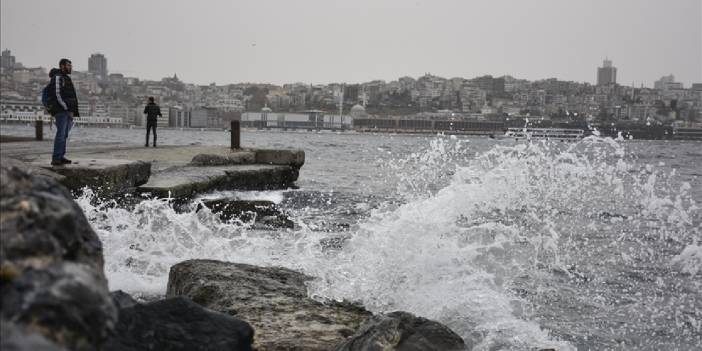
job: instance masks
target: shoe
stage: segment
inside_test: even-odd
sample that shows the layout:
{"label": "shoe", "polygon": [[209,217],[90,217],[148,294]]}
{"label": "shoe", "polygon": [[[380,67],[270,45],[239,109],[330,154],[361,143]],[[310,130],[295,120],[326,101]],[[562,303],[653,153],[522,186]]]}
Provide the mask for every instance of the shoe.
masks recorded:
{"label": "shoe", "polygon": [[157,147],[155,144],[153,146],[154,148]]}
{"label": "shoe", "polygon": [[72,162],[71,160],[64,158],[63,158],[59,161],[62,162],[64,164],[71,164]]}
{"label": "shoe", "polygon": [[145,148],[146,147],[150,146],[147,144],[149,143],[145,144]]}
{"label": "shoe", "polygon": [[65,164],[60,160],[52,160],[51,163],[52,166],[61,166]]}

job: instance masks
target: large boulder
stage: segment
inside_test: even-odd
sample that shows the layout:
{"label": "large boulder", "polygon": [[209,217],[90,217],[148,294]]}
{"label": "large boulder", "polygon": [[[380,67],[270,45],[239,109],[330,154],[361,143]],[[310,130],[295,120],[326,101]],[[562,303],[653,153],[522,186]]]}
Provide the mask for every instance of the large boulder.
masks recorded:
{"label": "large boulder", "polygon": [[208,310],[188,299],[180,297],[152,302],[143,305],[131,300],[123,292],[112,295],[117,299],[123,302],[129,302],[119,312],[119,319],[114,336],[109,339],[102,350],[107,351],[148,351],[152,350],[189,351],[251,351],[254,332],[249,324],[228,315]]}
{"label": "large boulder", "polygon": [[0,165],[3,165],[7,167],[11,167],[23,169],[25,171],[29,174],[33,176],[47,177],[55,180],[62,184],[66,177],[59,174],[51,171],[43,167],[8,157],[0,156]]}
{"label": "large boulder", "polygon": [[110,293],[111,298],[112,298],[114,303],[118,310],[121,310],[127,308],[132,307],[139,304],[132,296],[121,290],[117,290]]}
{"label": "large boulder", "polygon": [[35,332],[27,330],[26,327],[19,326],[12,322],[4,320],[0,320],[0,350],[7,351],[66,351],[66,349],[59,346],[45,338],[41,335]]}
{"label": "large boulder", "polygon": [[256,329],[256,345],[259,350],[330,350],[349,336],[370,316],[369,312],[357,305],[336,302],[322,303],[308,297],[305,282],[313,279],[305,275],[288,269],[276,267],[261,267],[249,265],[208,260],[189,260],[171,267],[167,291],[167,296],[185,296],[202,305],[214,310],[230,314],[247,321]]}
{"label": "large boulder", "polygon": [[102,244],[86,219],[80,208],[72,199],[70,192],[51,177],[27,172],[25,167],[12,163],[3,163],[0,167],[0,227],[0,302],[2,307],[0,317],[15,324],[20,332],[28,335],[39,334],[61,347],[74,350],[95,350],[109,335],[116,321],[116,310],[108,291],[103,269]]}
{"label": "large boulder", "polygon": [[374,316],[370,319],[352,336],[337,347],[334,351],[373,351],[377,350],[390,351],[459,351],[467,349],[463,339],[447,327],[439,323],[405,312],[398,311],[387,314]]}

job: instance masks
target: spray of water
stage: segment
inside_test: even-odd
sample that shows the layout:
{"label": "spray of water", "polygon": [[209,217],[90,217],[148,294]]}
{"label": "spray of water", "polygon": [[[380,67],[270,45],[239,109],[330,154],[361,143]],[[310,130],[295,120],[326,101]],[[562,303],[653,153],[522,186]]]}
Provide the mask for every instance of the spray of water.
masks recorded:
{"label": "spray of water", "polygon": [[[575,349],[574,343],[585,343],[593,326],[570,315],[564,300],[582,295],[591,299],[583,304],[607,304],[598,279],[609,279],[617,267],[634,266],[641,261],[666,267],[680,267],[674,272],[694,275],[700,273],[700,251],[694,239],[700,236],[698,206],[687,194],[689,184],[675,184],[673,174],[666,174],[651,166],[641,166],[614,140],[591,137],[574,144],[530,143],[496,147],[474,157],[467,142],[440,136],[429,143],[426,150],[395,161],[388,168],[396,173],[403,202],[396,206],[380,206],[355,226],[342,249],[330,250],[320,243],[330,234],[313,230],[300,220],[298,229],[274,232],[250,230],[251,223],[223,222],[207,210],[175,212],[168,200],[145,200],[129,211],[105,204],[92,205],[89,192],[78,200],[105,244],[106,267],[111,287],[139,293],[164,293],[169,266],[188,258],[208,258],[262,265],[283,265],[319,277],[308,288],[314,298],[357,300],[373,311],[407,310],[445,323],[475,345],[476,350],[554,347],[562,350]],[[699,310],[688,323],[680,322],[680,332],[700,333]],[[552,324],[545,320],[546,304],[555,304],[554,314],[560,314]],[[572,316],[571,334],[553,331]],[[664,289],[666,276],[661,275],[648,290]],[[659,242],[665,242],[668,253],[650,253]],[[661,310],[635,310],[647,319]],[[575,283],[581,290],[567,294]],[[280,195],[266,195],[276,200]],[[636,302],[646,304],[643,297]]]}

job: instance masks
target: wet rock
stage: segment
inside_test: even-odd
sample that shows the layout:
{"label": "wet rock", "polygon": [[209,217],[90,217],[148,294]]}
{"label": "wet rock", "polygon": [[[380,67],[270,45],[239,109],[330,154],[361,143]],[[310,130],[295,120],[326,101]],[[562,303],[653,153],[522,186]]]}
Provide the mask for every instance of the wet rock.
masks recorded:
{"label": "wet rock", "polygon": [[256,161],[254,152],[248,152],[245,151],[241,152],[233,152],[226,155],[214,154],[199,154],[193,157],[189,165],[198,166],[214,166],[229,165],[248,164],[252,164]]}
{"label": "wet rock", "polygon": [[110,292],[110,295],[113,300],[116,307],[120,310],[126,308],[132,307],[138,304],[138,303],[132,296],[121,290]]}
{"label": "wet rock", "polygon": [[629,217],[625,215],[616,213],[612,213],[605,211],[601,211],[603,212],[599,212],[597,216],[602,219],[608,220],[609,219],[621,219],[625,220],[630,218]]}
{"label": "wet rock", "polygon": [[227,221],[233,219],[237,219],[243,222],[249,222],[253,221],[260,226],[264,227],[285,228],[293,228],[295,223],[279,210],[274,202],[262,200],[241,200],[224,198],[222,199],[215,199],[202,201],[202,206],[209,208],[214,213],[218,214],[222,220]]}
{"label": "wet rock", "polygon": [[116,310],[108,292],[103,267],[102,245],[78,205],[72,200],[70,192],[50,177],[32,175],[16,165],[2,163],[0,167],[0,240],[0,291],[1,307],[0,316],[15,323],[29,333],[38,333],[59,346],[74,350],[95,350],[113,329],[116,318]]}
{"label": "wet rock", "polygon": [[261,267],[249,265],[208,260],[189,260],[171,267],[167,291],[167,296],[185,296],[206,307],[238,317],[250,323],[256,330],[256,343],[260,350],[330,350],[354,332],[362,322],[369,317],[370,313],[361,307],[348,303],[329,302],[325,304],[307,297],[305,282],[313,279],[299,272],[277,267]]}
{"label": "wet rock", "polygon": [[351,239],[349,235],[334,235],[329,237],[321,239],[320,244],[324,250],[341,250],[345,244],[347,240]]}
{"label": "wet rock", "polygon": [[464,350],[468,349],[461,337],[442,324],[405,312],[400,311],[372,317],[352,336],[337,347],[335,351],[373,351],[377,350],[392,351],[441,351]]}
{"label": "wet rock", "polygon": [[143,304],[136,304],[120,309],[119,313],[120,317],[114,335],[106,343],[103,350],[108,351],[144,351],[148,350],[217,351],[250,351],[253,340],[254,332],[250,325],[245,322],[228,315],[208,310],[186,298],[179,297]]}
{"label": "wet rock", "polygon": [[7,157],[0,157],[0,164],[10,167],[22,169],[31,175],[36,176],[48,177],[59,182],[65,181],[65,177],[59,174],[51,171],[47,169],[25,162],[15,159]]}
{"label": "wet rock", "polygon": [[0,350],[7,351],[66,351],[66,349],[60,347],[45,338],[37,332],[30,331],[12,322],[4,320],[0,320]]}

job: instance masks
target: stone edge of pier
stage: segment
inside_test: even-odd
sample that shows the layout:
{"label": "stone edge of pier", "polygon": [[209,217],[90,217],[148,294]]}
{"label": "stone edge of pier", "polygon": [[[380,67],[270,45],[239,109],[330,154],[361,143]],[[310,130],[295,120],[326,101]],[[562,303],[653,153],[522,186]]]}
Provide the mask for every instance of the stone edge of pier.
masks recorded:
{"label": "stone edge of pier", "polygon": [[[128,194],[147,194],[154,197],[189,198],[199,194],[217,190],[260,190],[293,188],[305,159],[305,151],[298,149],[232,149],[225,146],[165,146],[157,149],[128,146],[84,145],[71,154],[74,163],[61,166],[51,166],[47,160],[51,156],[37,144],[36,150],[26,149],[27,143],[23,142],[22,149],[2,153],[2,161],[23,162],[25,167],[56,179],[76,194],[81,193],[86,187],[102,198],[113,198]],[[179,180],[163,186],[154,184],[154,180],[167,178],[172,175]],[[196,160],[214,160],[215,164],[197,163]]]}

